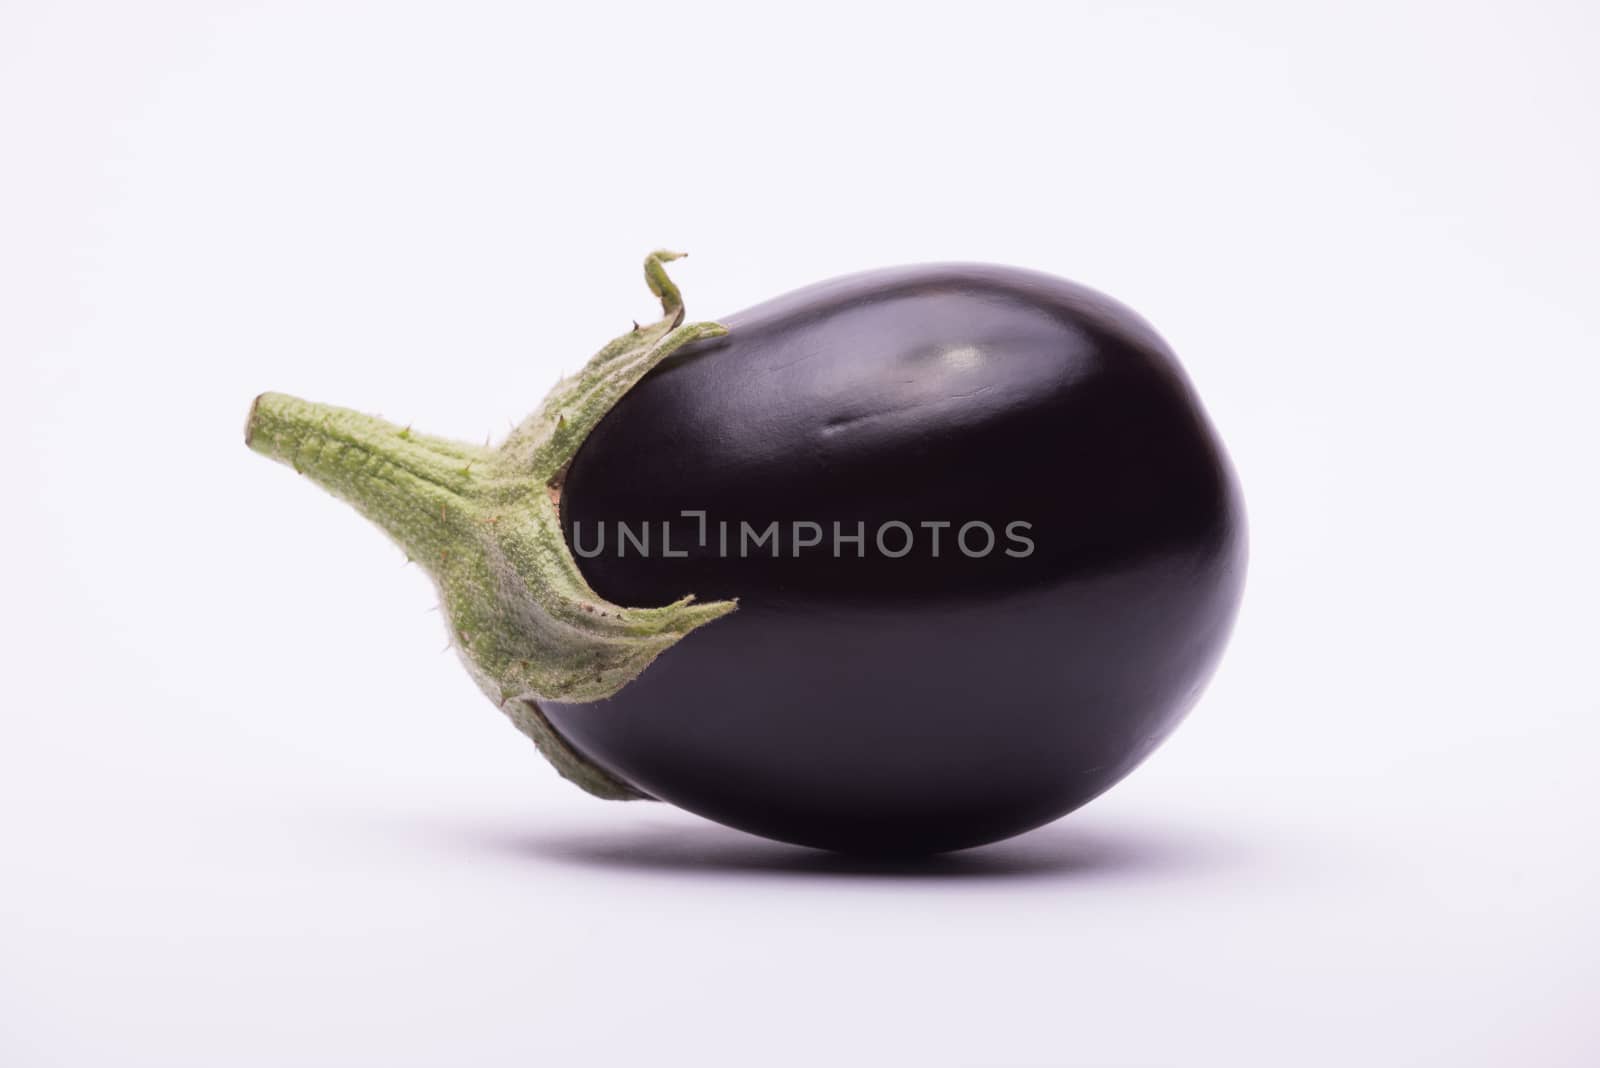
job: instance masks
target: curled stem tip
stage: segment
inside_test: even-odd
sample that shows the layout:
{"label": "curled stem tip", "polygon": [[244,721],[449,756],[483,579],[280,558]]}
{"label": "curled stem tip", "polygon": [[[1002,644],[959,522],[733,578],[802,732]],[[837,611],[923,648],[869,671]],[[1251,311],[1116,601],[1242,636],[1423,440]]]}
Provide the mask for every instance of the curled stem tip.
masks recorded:
{"label": "curled stem tip", "polygon": [[681,293],[666,271],[665,264],[685,257],[687,253],[664,250],[656,250],[646,257],[644,269],[647,284],[652,293],[659,298],[664,317],[671,320],[671,325],[675,326],[682,322],[685,311]]}

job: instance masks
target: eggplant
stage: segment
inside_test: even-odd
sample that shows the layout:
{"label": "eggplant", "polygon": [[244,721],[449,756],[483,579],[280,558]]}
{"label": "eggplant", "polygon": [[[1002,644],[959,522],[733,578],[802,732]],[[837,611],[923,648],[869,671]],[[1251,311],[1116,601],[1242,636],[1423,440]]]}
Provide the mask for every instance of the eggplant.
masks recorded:
{"label": "eggplant", "polygon": [[664,317],[615,339],[494,450],[426,438],[367,416],[268,393],[256,400],[246,432],[252,448],[295,466],[378,521],[438,581],[457,649],[481,686],[567,778],[602,798],[663,800],[735,828],[787,842],[867,855],[922,854],[982,845],[1045,824],[1098,796],[1141,762],[1193,706],[1223,651],[1243,592],[1247,549],[1242,495],[1226,452],[1172,351],[1142,318],[1094,290],[1041,273],[991,265],[941,264],[873,271],[820,283],[713,323],[683,324],[682,299],[657,252],[645,264]]}

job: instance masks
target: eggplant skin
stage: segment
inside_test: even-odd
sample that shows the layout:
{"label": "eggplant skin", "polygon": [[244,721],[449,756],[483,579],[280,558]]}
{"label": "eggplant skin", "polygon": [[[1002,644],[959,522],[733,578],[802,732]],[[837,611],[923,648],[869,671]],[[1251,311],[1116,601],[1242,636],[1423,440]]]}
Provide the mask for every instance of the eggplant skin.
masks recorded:
{"label": "eggplant skin", "polygon": [[[730,335],[698,345],[649,374],[603,419],[575,457],[562,486],[563,529],[592,588],[620,605],[662,605],[683,597],[739,599],[739,610],[690,634],[608,701],[542,705],[549,721],[580,753],[646,794],[755,835],[846,852],[886,855],[937,852],[993,842],[1051,821],[1097,796],[1133,769],[1184,717],[1213,671],[1234,621],[1246,574],[1246,528],[1240,489],[1225,451],[1172,351],[1142,319],[1100,293],[1048,275],[991,265],[930,265],[873,271],[817,284],[724,319]],[[767,544],[739,556],[741,523],[757,532],[780,523],[778,555]],[[982,529],[973,527],[966,554],[953,541],[962,525],[987,522],[999,544],[984,555]],[[874,532],[897,521],[917,535],[904,556],[905,532],[891,527],[882,552]],[[865,530],[864,545],[833,541],[834,522],[845,536]],[[927,523],[947,522],[935,556]],[[718,544],[720,523],[730,524],[730,551]]]}

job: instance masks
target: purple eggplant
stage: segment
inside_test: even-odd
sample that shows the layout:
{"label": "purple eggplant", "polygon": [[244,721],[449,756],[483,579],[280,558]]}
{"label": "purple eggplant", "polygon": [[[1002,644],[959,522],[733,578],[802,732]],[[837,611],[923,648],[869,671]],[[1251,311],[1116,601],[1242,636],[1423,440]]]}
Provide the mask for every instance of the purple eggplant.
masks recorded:
{"label": "purple eggplant", "polygon": [[1043,274],[991,265],[933,265],[874,271],[817,284],[714,323],[683,324],[682,301],[656,253],[645,266],[664,318],[619,336],[495,449],[425,438],[366,416],[266,393],[256,402],[247,434],[252,447],[295,466],[378,521],[438,582],[456,646],[481,687],[570,779],[601,797],[658,799],[754,834],[823,848],[880,855],[936,852],[992,842],[1053,820],[1105,791],[1146,757],[1193,705],[1223,651],[1243,590],[1247,542],[1241,492],[1223,447],[1172,351],[1140,317],[1093,290]]}

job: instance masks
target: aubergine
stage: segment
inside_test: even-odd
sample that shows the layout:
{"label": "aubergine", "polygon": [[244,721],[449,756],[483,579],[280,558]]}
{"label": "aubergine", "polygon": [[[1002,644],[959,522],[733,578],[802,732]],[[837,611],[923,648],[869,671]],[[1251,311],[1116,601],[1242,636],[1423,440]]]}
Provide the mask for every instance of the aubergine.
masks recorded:
{"label": "aubergine", "polygon": [[1141,763],[1193,706],[1223,651],[1243,592],[1247,548],[1242,493],[1224,448],[1171,349],[1138,315],[1091,289],[1044,274],[993,265],[941,264],[879,270],[819,283],[714,323],[684,323],[683,302],[659,251],[644,266],[664,316],[617,337],[495,448],[431,438],[356,412],[264,393],[253,404],[245,436],[252,449],[291,465],[375,520],[436,580],[455,646],[476,682],[565,777],[601,798],[663,800],[730,826],[787,842],[868,855],[922,854],[982,845],[1049,822],[1096,797]]}

